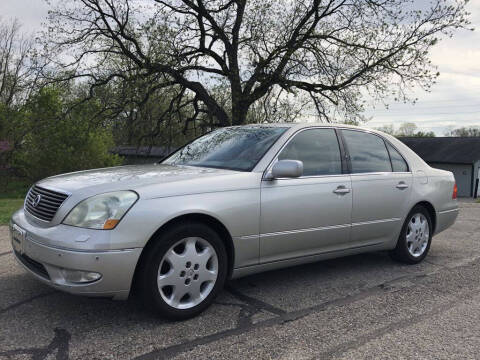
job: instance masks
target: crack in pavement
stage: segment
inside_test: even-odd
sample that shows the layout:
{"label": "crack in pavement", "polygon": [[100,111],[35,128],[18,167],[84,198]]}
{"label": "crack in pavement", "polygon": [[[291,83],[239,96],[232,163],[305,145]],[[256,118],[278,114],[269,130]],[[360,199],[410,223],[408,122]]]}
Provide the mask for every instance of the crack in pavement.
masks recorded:
{"label": "crack in pavement", "polygon": [[418,315],[413,316],[390,324],[375,330],[367,334],[359,336],[354,340],[343,343],[312,358],[313,359],[326,359],[331,358],[336,359],[348,351],[357,349],[373,340],[394,332],[398,330],[404,329],[421,322],[427,319],[452,309],[453,306],[466,301],[480,294],[480,291],[477,291],[461,298],[458,298],[440,306],[435,308],[431,311]]}
{"label": "crack in pavement", "polygon": [[6,307],[7,308],[0,309],[0,315],[5,313],[6,312],[16,308],[23,305],[31,302],[40,298],[48,296],[53,294],[57,292],[55,291],[49,291],[49,292],[38,294],[29,298],[18,302]]}
{"label": "crack in pavement", "polygon": [[[164,359],[173,357],[179,354],[187,352],[192,350],[198,346],[204,345],[233,336],[243,334],[251,330],[270,327],[283,324],[301,319],[313,313],[323,311],[331,307],[336,307],[345,306],[364,299],[387,292],[396,291],[395,283],[406,279],[411,280],[421,279],[441,272],[442,268],[429,272],[423,272],[404,275],[391,279],[380,284],[362,289],[356,293],[324,302],[310,307],[289,312],[283,312],[275,317],[270,319],[264,320],[254,324],[249,321],[241,320],[235,328],[229,329],[213,334],[201,337],[185,342],[154,350],[148,353],[135,357],[136,360]],[[253,299],[256,306],[266,303],[257,299],[252,298],[243,294],[240,296],[244,296],[250,301]],[[476,258],[467,264],[463,264],[453,268],[461,268],[475,264],[479,258]],[[249,305],[245,305],[246,312],[253,306],[251,302]],[[234,305],[241,306],[238,304],[232,304],[228,303],[223,305]],[[273,305],[267,304],[275,309]]]}
{"label": "crack in pavement", "polygon": [[239,303],[230,303],[214,302],[217,304],[227,306],[233,306],[240,307],[240,311],[238,315],[237,322],[237,327],[242,327],[248,326],[253,324],[253,316],[262,311],[266,311],[275,315],[282,315],[287,312],[282,309],[278,308],[270,304],[255,298],[251,297],[228,285],[225,288],[226,291],[239,300],[243,302]]}
{"label": "crack in pavement", "polygon": [[55,335],[51,342],[47,346],[43,347],[33,348],[22,348],[11,350],[4,351],[0,352],[0,356],[5,356],[9,357],[21,355],[31,355],[31,360],[43,360],[48,358],[55,353],[55,349],[57,351],[55,359],[60,360],[65,360],[69,358],[69,345],[71,337],[70,333],[66,329],[56,328],[54,330]]}
{"label": "crack in pavement", "polygon": [[264,310],[272,313],[276,315],[282,315],[286,313],[286,311],[261,300],[247,295],[243,293],[229,285],[225,287],[225,290],[241,301],[248,304],[259,311]]}
{"label": "crack in pavement", "polygon": [[252,324],[252,317],[259,311],[255,308],[254,308],[248,304],[238,303],[215,302],[215,304],[226,306],[239,307],[240,311],[237,318],[237,328],[240,327],[244,327],[249,325]]}
{"label": "crack in pavement", "polygon": [[443,264],[439,264],[430,260],[424,259],[423,261],[429,264],[439,267],[444,268],[444,269],[448,267],[447,266]]}
{"label": "crack in pavement", "polygon": [[355,294],[325,302],[314,306],[299,310],[290,312],[285,312],[274,318],[269,319],[253,324],[250,322],[243,322],[237,327],[206,336],[197,338],[193,340],[160,349],[154,350],[148,353],[139,356],[134,359],[138,360],[163,359],[174,357],[174,356],[191,350],[198,346],[210,343],[235,335],[240,335],[254,329],[265,328],[286,323],[300,319],[314,312],[321,311],[333,306],[343,306],[377,294],[387,291],[379,285],[378,285]]}
{"label": "crack in pavement", "polygon": [[4,252],[0,253],[0,257],[6,255],[13,253],[13,251],[6,251],[8,252]]}

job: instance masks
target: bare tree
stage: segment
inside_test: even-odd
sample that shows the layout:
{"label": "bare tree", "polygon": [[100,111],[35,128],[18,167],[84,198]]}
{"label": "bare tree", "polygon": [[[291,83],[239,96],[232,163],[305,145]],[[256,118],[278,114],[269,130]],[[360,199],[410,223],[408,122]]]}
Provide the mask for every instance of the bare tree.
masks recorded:
{"label": "bare tree", "polygon": [[414,123],[409,122],[405,122],[400,125],[398,130],[396,133],[397,136],[402,136],[409,137],[414,136],[418,128],[416,124]]}
{"label": "bare tree", "polygon": [[22,103],[29,97],[37,82],[39,73],[37,67],[39,64],[38,59],[35,55],[34,42],[33,38],[25,35],[21,33],[21,24],[16,20],[4,22],[0,21],[0,103],[8,107]]}
{"label": "bare tree", "polygon": [[[271,102],[273,94],[281,90],[287,93],[302,92],[307,95],[321,119],[329,120],[336,114],[358,113],[362,108],[362,94],[368,93],[378,98],[393,94],[398,98],[407,99],[406,91],[415,84],[429,89],[438,74],[428,58],[428,52],[442,34],[451,35],[455,29],[469,26],[463,0],[433,0],[419,8],[410,0],[265,0],[259,1],[237,0],[65,0],[58,3],[51,12],[48,39],[56,59],[65,71],[64,80],[85,79],[92,90],[115,80],[154,79],[153,89],[177,88],[179,96],[175,105],[191,106],[192,115],[185,119],[187,124],[202,115],[211,117],[218,126],[243,124],[248,121],[249,110],[259,101]],[[220,84],[228,84],[226,103],[213,91]],[[119,71],[116,60],[128,65]]]}
{"label": "bare tree", "polygon": [[22,34],[20,23],[16,20],[6,21],[0,18],[0,140],[4,141],[4,148],[0,150],[0,169],[7,169],[7,164],[29,130],[18,111],[26,102],[36,87],[39,73],[37,69],[39,62],[34,50],[34,41],[32,37]]}
{"label": "bare tree", "polygon": [[469,127],[462,127],[451,130],[447,132],[446,132],[445,136],[454,137],[480,137],[480,126],[471,126]]}
{"label": "bare tree", "polygon": [[271,123],[292,122],[304,120],[313,116],[311,100],[302,92],[295,91],[288,91],[278,86],[273,86],[262,98],[252,104],[247,115],[247,123]]}
{"label": "bare tree", "polygon": [[417,124],[408,122],[404,122],[396,129],[393,124],[384,125],[375,129],[389,134],[398,137],[436,137],[435,133],[432,131],[424,131],[418,130]]}

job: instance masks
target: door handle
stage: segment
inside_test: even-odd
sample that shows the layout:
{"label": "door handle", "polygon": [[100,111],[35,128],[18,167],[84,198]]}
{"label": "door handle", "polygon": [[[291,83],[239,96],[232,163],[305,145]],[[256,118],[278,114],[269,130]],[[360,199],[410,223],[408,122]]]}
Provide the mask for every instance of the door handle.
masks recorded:
{"label": "door handle", "polygon": [[401,190],[405,189],[409,187],[405,182],[401,182],[397,184],[396,187]]}
{"label": "door handle", "polygon": [[351,190],[350,189],[345,187],[346,186],[339,186],[332,192],[336,194],[343,195],[349,193],[350,193]]}

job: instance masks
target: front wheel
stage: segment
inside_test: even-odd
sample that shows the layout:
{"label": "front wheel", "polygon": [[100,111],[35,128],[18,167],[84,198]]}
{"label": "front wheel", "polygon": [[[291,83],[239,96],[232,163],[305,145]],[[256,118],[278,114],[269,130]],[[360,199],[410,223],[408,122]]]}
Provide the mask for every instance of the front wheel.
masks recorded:
{"label": "front wheel", "polygon": [[140,274],[142,293],[144,300],[164,317],[177,320],[193,317],[207,308],[224,285],[227,272],[227,263],[225,247],[221,239],[216,232],[209,227],[201,223],[184,223],[169,229],[163,234],[157,238],[142,261],[142,270]]}
{"label": "front wheel", "polygon": [[415,264],[421,262],[426,256],[430,247],[432,236],[432,224],[430,216],[427,210],[422,205],[417,205],[412,210],[407,217],[403,226],[395,249],[390,253],[395,260],[410,264]]}

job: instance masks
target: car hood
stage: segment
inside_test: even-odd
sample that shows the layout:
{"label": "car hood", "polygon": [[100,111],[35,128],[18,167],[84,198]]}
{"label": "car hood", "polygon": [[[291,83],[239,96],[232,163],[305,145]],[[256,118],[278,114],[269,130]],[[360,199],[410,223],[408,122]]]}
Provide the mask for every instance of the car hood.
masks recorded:
{"label": "car hood", "polygon": [[[110,191],[125,190],[134,190],[141,194],[151,197],[166,195],[174,195],[171,188],[168,184],[174,183],[176,192],[186,192],[178,185],[188,182],[203,180],[212,183],[211,179],[221,177],[245,174],[241,172],[228,170],[187,166],[175,166],[159,164],[151,164],[147,165],[133,165],[98,169],[69,173],[55,176],[44,179],[37,183],[38,186],[74,194],[82,194],[85,196],[89,196]],[[168,194],[163,193],[168,189]],[[190,191],[194,190],[190,186]]]}

